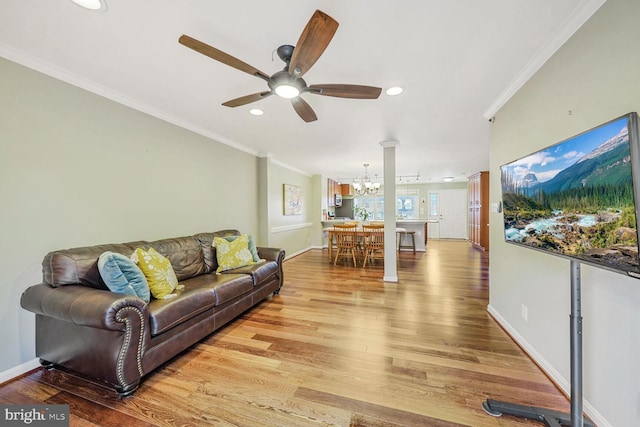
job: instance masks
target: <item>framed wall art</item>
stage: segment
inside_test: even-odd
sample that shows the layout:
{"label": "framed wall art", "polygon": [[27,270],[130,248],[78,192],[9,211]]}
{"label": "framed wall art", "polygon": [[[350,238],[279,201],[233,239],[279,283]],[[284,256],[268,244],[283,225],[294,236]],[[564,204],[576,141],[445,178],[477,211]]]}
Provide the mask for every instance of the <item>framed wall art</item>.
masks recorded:
{"label": "framed wall art", "polygon": [[297,186],[288,184],[283,184],[283,207],[284,215],[302,215],[303,199],[303,191],[302,187]]}

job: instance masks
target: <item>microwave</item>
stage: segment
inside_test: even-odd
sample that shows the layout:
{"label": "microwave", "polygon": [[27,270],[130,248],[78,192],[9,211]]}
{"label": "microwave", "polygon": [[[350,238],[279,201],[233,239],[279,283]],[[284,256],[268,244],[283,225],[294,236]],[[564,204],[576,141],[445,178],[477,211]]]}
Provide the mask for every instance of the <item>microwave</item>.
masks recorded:
{"label": "microwave", "polygon": [[337,207],[341,207],[342,205],[342,196],[339,194],[335,194],[335,206]]}

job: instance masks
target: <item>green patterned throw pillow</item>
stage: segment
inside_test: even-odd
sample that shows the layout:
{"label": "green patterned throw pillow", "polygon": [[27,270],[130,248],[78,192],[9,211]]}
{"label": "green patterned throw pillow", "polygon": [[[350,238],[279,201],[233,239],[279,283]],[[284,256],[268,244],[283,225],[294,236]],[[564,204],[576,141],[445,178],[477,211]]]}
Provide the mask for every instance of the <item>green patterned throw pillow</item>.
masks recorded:
{"label": "green patterned throw pillow", "polygon": [[[224,239],[230,242],[236,240],[238,237],[243,236],[247,236],[248,238],[248,248],[251,253],[253,257],[253,261],[257,263],[261,261],[258,254],[257,249],[255,242],[255,241],[252,235],[243,234],[241,235],[225,236]],[[215,246],[215,243],[212,245]]]}
{"label": "green patterned throw pillow", "polygon": [[243,234],[232,241],[229,241],[223,238],[214,237],[213,245],[216,249],[216,254],[218,265],[216,272],[220,272],[245,266],[255,264],[253,257],[249,249],[249,240],[247,235]]}
{"label": "green patterned throw pillow", "polygon": [[178,286],[178,281],[169,259],[157,252],[153,247],[146,251],[141,248],[137,248],[132,256],[132,260],[137,263],[147,279],[151,294],[157,299],[165,299],[172,298],[177,295],[172,293]]}

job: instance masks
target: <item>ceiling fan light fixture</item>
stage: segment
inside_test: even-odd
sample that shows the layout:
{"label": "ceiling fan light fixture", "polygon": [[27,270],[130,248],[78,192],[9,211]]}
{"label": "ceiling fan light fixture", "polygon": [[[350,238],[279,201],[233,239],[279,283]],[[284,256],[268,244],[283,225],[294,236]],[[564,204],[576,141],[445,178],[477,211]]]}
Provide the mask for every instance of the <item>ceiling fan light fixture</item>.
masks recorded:
{"label": "ceiling fan light fixture", "polygon": [[396,96],[402,93],[403,93],[404,89],[401,87],[397,86],[393,86],[393,87],[388,88],[385,93],[390,96]]}
{"label": "ceiling fan light fixture", "polygon": [[277,95],[283,98],[290,99],[294,98],[299,96],[300,92],[299,88],[292,84],[287,83],[281,84],[275,87],[275,91]]}
{"label": "ceiling fan light fixture", "polygon": [[[295,47],[291,45],[283,45],[276,49],[278,56],[285,64],[284,68],[273,75],[269,75],[231,55],[183,33],[178,39],[178,43],[228,66],[263,80],[267,83],[269,90],[243,96],[221,103],[226,107],[238,107],[261,100],[269,96],[276,95],[289,100],[297,115],[304,121],[308,123],[317,120],[317,116],[311,106],[300,95],[304,93],[342,98],[363,99],[377,99],[380,95],[382,89],[378,87],[348,84],[324,84],[308,86],[302,77],[315,63],[325,50],[331,41],[339,25],[333,18],[320,10],[316,10],[302,32]],[[88,0],[104,2],[104,0]]]}
{"label": "ceiling fan light fixture", "polygon": [[254,108],[249,110],[249,113],[254,116],[260,116],[264,114],[264,111],[260,109],[256,108]]}
{"label": "ceiling fan light fixture", "polygon": [[106,11],[107,7],[105,0],[72,0],[74,3],[82,7],[90,10],[99,11]]}
{"label": "ceiling fan light fixture", "polygon": [[278,72],[271,77],[268,83],[271,89],[279,96],[286,99],[292,99],[298,97],[306,84],[302,79],[297,79],[289,75],[287,71],[283,70]]}

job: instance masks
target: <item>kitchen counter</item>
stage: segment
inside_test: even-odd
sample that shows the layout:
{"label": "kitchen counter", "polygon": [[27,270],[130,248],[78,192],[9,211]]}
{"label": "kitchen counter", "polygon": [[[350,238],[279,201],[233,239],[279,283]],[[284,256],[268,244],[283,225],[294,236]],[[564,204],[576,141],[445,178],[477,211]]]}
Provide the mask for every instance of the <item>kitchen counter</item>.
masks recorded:
{"label": "kitchen counter", "polygon": [[[420,219],[397,219],[395,223],[436,223],[440,220]],[[363,221],[352,219],[328,219],[320,222],[329,224],[349,222],[357,222],[361,223]],[[376,220],[370,222],[384,222]]]}
{"label": "kitchen counter", "polygon": [[[438,223],[438,220],[418,219],[396,219],[396,227],[415,232],[415,239],[416,251],[425,251],[427,242],[427,235],[428,233],[427,224],[432,223]],[[328,220],[322,221],[323,229],[332,228],[334,224],[338,224],[355,221],[361,223],[361,221],[348,219],[335,219],[333,220]],[[410,236],[403,236],[403,245],[410,244]],[[327,245],[326,236],[326,232],[324,244]]]}

